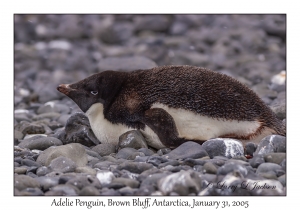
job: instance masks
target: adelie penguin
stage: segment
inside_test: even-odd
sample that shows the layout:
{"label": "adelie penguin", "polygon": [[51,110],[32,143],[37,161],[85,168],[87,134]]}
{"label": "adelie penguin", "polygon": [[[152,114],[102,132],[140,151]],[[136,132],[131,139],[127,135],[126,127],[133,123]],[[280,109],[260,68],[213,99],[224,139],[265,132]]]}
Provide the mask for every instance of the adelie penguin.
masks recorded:
{"label": "adelie penguin", "polygon": [[134,129],[139,129],[143,134],[148,144],[155,148],[169,147],[174,148],[187,141],[193,141],[201,143],[209,139],[218,137],[239,139],[245,144],[249,141],[258,143],[263,137],[273,134],[285,135],[285,128],[282,123],[262,100],[250,89],[236,80],[226,75],[202,68],[190,66],[163,66],[145,70],[137,70],[129,72],[107,71],[95,74],[76,83],[59,85],[57,89],[73,100],[88,117],[92,129],[96,136],[102,143],[109,142],[117,145],[121,134]]}

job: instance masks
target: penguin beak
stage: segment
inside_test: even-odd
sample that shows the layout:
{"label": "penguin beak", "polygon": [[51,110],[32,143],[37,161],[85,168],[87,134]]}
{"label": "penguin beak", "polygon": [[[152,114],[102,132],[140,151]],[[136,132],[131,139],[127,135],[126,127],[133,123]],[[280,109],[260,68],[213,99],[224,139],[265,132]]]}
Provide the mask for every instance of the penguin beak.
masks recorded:
{"label": "penguin beak", "polygon": [[68,94],[69,94],[71,90],[74,90],[68,86],[70,85],[68,84],[62,84],[58,86],[57,89],[58,91],[68,96]]}

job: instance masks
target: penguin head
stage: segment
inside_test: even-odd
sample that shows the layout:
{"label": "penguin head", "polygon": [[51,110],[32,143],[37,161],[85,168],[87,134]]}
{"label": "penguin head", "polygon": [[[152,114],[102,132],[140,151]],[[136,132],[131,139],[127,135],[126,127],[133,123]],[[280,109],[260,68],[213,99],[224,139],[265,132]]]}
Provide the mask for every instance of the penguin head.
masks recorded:
{"label": "penguin head", "polygon": [[85,113],[92,105],[96,103],[100,103],[104,104],[111,99],[114,94],[119,90],[123,82],[124,77],[120,77],[120,74],[115,74],[120,72],[109,71],[105,71],[88,77],[75,83],[71,84],[62,84],[57,87],[57,90],[72,99],[79,107]]}

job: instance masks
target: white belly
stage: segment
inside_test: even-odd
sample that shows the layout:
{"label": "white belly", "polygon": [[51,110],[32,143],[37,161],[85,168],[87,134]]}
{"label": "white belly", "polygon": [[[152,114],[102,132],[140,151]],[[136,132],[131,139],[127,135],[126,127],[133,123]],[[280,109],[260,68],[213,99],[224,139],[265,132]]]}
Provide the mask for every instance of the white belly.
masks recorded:
{"label": "white belly", "polygon": [[[93,104],[90,108],[86,113],[86,114],[88,118],[92,129],[95,135],[101,143],[111,143],[115,145],[118,145],[119,140],[119,136],[126,132],[134,129],[130,128],[125,125],[121,124],[113,124],[104,118],[103,111],[103,104],[99,103],[95,104]],[[144,136],[147,143],[149,145],[155,148],[161,148],[165,147],[160,141],[157,135],[147,126],[146,126],[144,132],[142,129],[141,131]]]}
{"label": "white belly", "polygon": [[235,120],[215,119],[209,117],[194,113],[190,111],[183,109],[179,109],[171,108],[163,104],[156,103],[151,106],[151,108],[159,108],[163,109],[169,113],[173,118],[175,122],[179,135],[179,137],[192,140],[192,139],[197,140],[207,140],[211,138],[215,138],[221,136],[232,133],[239,135],[246,135],[255,133],[258,128],[260,127],[260,123],[256,121],[239,121]]}

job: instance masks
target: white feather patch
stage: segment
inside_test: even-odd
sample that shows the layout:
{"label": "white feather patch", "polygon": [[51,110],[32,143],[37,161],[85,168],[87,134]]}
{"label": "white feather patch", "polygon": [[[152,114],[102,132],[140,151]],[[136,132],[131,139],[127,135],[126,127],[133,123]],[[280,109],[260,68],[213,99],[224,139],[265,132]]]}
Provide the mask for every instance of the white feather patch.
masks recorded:
{"label": "white feather patch", "polygon": [[[111,143],[117,145],[119,141],[119,136],[128,131],[133,130],[133,129],[126,126],[127,125],[119,124],[113,124],[106,119],[104,118],[103,111],[103,104],[99,103],[97,103],[92,105],[86,113],[93,131],[96,136],[101,143]],[[160,141],[157,135],[147,126],[146,126],[144,132],[142,129],[141,131],[144,136],[147,143],[149,145],[155,148],[161,148],[165,147]]]}
{"label": "white feather patch", "polygon": [[211,138],[214,138],[228,134],[245,135],[251,134],[255,133],[260,126],[260,123],[256,121],[243,121],[220,119],[216,119],[194,113],[194,112],[179,108],[172,108],[160,103],[156,103],[151,106],[151,108],[159,108],[163,109],[169,113],[173,118],[175,122],[179,135],[179,137],[187,139],[192,139],[207,140]]}

